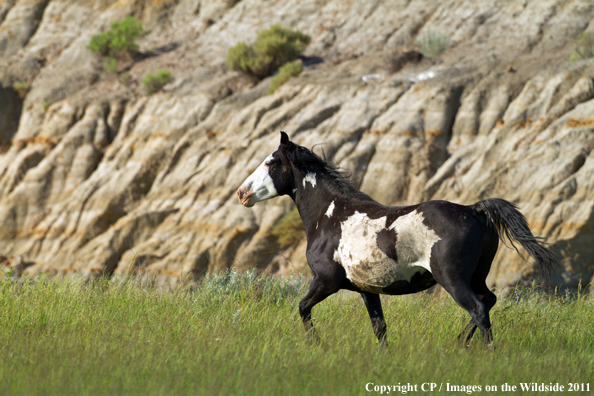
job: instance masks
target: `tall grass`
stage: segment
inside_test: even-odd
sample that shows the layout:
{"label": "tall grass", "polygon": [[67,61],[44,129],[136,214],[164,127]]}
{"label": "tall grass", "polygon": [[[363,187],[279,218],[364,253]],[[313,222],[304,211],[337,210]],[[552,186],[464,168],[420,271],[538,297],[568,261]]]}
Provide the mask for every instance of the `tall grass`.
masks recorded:
{"label": "tall grass", "polygon": [[161,395],[198,394],[300,394],[366,394],[365,385],[370,382],[376,384],[421,383],[426,382],[479,385],[527,382],[589,382],[594,368],[594,301],[582,296],[550,297],[525,290],[499,302],[493,310],[494,348],[486,351],[478,340],[464,350],[453,341],[467,322],[469,316],[448,298],[437,299],[429,295],[382,298],[388,326],[390,347],[386,352],[380,352],[360,297],[343,294],[331,297],[314,308],[313,317],[321,342],[318,346],[306,343],[296,306],[308,287],[302,278],[279,280],[233,271],[207,278],[199,284],[182,286],[170,292],[163,292],[150,285],[140,285],[131,278],[85,282],[81,279],[41,279],[19,282],[3,280],[0,287],[0,394],[88,395],[117,394]]}

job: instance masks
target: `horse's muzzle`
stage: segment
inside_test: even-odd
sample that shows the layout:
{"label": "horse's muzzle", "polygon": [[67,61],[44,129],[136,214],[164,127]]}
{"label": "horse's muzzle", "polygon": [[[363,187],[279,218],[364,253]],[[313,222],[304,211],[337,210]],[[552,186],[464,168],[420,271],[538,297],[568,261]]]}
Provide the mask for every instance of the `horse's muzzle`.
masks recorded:
{"label": "horse's muzzle", "polygon": [[251,191],[247,191],[242,187],[240,187],[237,191],[237,195],[239,199],[239,200],[242,204],[243,205],[247,207],[253,207],[255,203],[253,197],[253,192]]}

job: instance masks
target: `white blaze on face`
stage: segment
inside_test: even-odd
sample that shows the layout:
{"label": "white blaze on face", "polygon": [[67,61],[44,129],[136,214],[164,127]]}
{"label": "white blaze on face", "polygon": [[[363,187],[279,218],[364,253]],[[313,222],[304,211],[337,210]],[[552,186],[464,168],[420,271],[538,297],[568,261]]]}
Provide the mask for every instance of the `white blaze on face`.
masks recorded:
{"label": "white blaze on face", "polygon": [[397,261],[387,256],[377,245],[377,234],[381,231],[386,229],[386,216],[376,219],[369,218],[367,214],[356,212],[341,224],[341,237],[338,249],[334,253],[334,260],[344,267],[348,279],[364,291],[379,292],[397,281],[410,281],[415,273],[430,270],[429,263],[431,246],[440,239],[435,233],[422,224],[423,216],[419,213],[413,212],[396,220],[390,227],[398,233],[396,245]]}
{"label": "white blaze on face", "polygon": [[244,182],[238,191],[244,192],[243,198],[240,197],[242,204],[249,207],[252,206],[257,202],[269,199],[278,196],[274,183],[268,171],[268,165],[273,158],[273,155],[269,155],[264,161]]}
{"label": "white blaze on face", "polygon": [[303,185],[304,189],[306,186],[306,182],[312,183],[311,184],[314,189],[316,185],[316,173],[312,172],[308,172],[306,176],[304,177],[303,181]]}
{"label": "white blaze on face", "polygon": [[333,211],[335,207],[334,201],[332,201],[327,210],[325,214],[329,219],[332,215],[333,213]]}

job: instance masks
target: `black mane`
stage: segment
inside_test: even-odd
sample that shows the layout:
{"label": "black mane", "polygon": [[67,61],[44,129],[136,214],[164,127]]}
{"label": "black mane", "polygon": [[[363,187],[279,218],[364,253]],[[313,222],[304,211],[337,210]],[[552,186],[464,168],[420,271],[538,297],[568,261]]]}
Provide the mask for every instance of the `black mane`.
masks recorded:
{"label": "black mane", "polygon": [[293,147],[280,147],[282,152],[293,168],[306,172],[313,172],[321,179],[327,181],[327,187],[337,194],[363,200],[373,200],[368,195],[358,190],[352,185],[350,180],[351,172],[334,165],[326,161],[312,151],[304,147],[289,143]]}

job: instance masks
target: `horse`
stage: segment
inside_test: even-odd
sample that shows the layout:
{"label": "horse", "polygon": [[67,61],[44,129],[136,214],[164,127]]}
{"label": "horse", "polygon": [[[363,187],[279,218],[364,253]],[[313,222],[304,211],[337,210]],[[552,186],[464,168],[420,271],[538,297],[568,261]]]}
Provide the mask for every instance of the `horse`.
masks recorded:
{"label": "horse", "polygon": [[439,283],[456,303],[470,314],[470,322],[457,338],[468,346],[478,326],[484,345],[490,346],[493,339],[489,312],[496,302],[496,295],[486,286],[486,279],[501,239],[505,236],[520,255],[515,243],[519,243],[538,263],[542,274],[548,276],[559,262],[542,240],[531,233],[525,218],[514,204],[499,198],[487,199],[468,206],[437,200],[406,206],[386,206],[377,202],[351,185],[346,171],[332,165],[308,149],[291,142],[287,134],[281,131],[280,145],[245,181],[236,192],[243,206],[252,207],[255,203],[279,196],[288,195],[295,202],[306,230],[307,240],[306,258],[313,274],[308,292],[299,304],[299,312],[307,335],[317,340],[311,318],[312,307],[342,289],[360,293],[368,312],[374,333],[382,347],[387,346],[387,330],[379,294],[400,295],[421,292]]}

